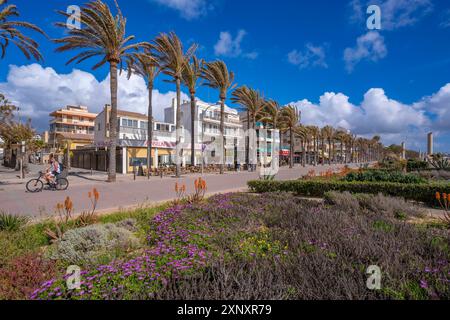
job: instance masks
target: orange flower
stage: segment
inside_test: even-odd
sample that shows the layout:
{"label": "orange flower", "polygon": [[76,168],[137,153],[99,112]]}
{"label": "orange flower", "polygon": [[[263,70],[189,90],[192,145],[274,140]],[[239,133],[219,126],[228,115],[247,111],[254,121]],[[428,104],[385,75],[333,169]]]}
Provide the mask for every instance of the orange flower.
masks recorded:
{"label": "orange flower", "polygon": [[448,194],[448,199],[447,199],[449,203],[450,201],[450,194]]}
{"label": "orange flower", "polygon": [[175,185],[175,192],[178,193],[179,185],[178,187],[178,182],[176,182]]}
{"label": "orange flower", "polygon": [[73,208],[73,204],[70,198],[71,197],[67,197],[64,203],[64,204],[66,211],[71,211]]}
{"label": "orange flower", "polygon": [[441,196],[439,192],[436,192],[436,199],[439,200],[441,199]]}
{"label": "orange flower", "polygon": [[201,178],[197,179],[196,179],[194,183],[195,189],[198,189],[199,187],[199,182],[201,182]]}
{"label": "orange flower", "polygon": [[99,199],[99,193],[95,187],[93,190],[94,197],[96,201]]}

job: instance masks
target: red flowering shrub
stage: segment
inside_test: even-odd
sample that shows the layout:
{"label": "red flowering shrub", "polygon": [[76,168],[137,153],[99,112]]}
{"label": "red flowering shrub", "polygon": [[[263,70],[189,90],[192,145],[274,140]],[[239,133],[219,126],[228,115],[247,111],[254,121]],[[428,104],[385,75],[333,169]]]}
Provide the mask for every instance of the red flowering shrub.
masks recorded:
{"label": "red flowering shrub", "polygon": [[39,253],[32,253],[15,258],[7,263],[4,267],[0,269],[0,300],[4,299],[11,300],[21,300],[29,298],[34,289],[39,286],[49,278],[54,277],[56,274],[55,262],[44,259]]}

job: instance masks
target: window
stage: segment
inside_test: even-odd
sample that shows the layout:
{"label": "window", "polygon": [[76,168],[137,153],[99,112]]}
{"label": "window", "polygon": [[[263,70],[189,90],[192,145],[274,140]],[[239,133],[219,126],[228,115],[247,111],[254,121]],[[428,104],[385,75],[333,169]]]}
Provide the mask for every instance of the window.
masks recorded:
{"label": "window", "polygon": [[146,121],[141,121],[140,124],[140,128],[143,129],[147,129],[148,125],[148,122]]}
{"label": "window", "polygon": [[101,123],[98,123],[97,128],[99,132],[101,129]]}
{"label": "window", "polygon": [[122,118],[121,121],[122,119],[122,126],[127,126],[128,124],[127,119]]}

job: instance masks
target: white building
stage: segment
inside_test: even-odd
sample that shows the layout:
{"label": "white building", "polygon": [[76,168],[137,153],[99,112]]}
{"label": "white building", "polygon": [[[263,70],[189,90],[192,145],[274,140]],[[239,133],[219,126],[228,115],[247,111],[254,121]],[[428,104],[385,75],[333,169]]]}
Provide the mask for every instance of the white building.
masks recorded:
{"label": "white building", "polygon": [[[147,169],[148,123],[148,117],[144,114],[122,110],[118,110],[117,114],[118,118],[117,129],[117,146],[116,171],[123,174],[130,173],[140,167]],[[108,164],[108,154],[107,150],[109,143],[109,127],[111,110],[110,106],[106,106],[100,114],[95,118],[94,141],[92,146],[79,150],[74,151],[74,155],[73,166],[87,169],[91,168],[95,170],[106,171]],[[175,126],[169,123],[157,122],[153,122],[153,134],[151,154],[152,161],[151,166],[154,168],[163,165],[174,164],[175,136]]]}
{"label": "white building", "polygon": [[[191,135],[194,135],[195,147],[196,152],[194,165],[200,165],[203,158],[205,164],[218,164],[220,161],[220,147],[218,138],[220,137],[220,103],[210,104],[200,101],[196,101],[196,106],[194,120],[194,128],[192,128],[191,105],[191,101],[183,101],[181,105],[181,114],[183,133],[183,162],[190,165],[191,145]],[[230,165],[234,165],[240,163],[238,153],[243,151],[245,147],[243,126],[238,113],[235,109],[225,106],[225,115],[224,122],[225,130],[224,134],[225,140],[225,164]],[[174,99],[171,107],[165,109],[165,122],[176,124],[176,107]]]}

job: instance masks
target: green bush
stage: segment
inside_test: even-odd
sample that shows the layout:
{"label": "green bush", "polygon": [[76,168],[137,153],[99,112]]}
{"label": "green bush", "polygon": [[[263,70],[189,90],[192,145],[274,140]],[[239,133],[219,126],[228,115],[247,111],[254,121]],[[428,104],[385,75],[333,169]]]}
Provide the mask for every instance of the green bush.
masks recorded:
{"label": "green bush", "polygon": [[409,159],[407,163],[407,171],[414,171],[423,170],[428,168],[428,163],[425,161],[423,161],[415,159]]}
{"label": "green bush", "polygon": [[125,250],[138,247],[139,242],[130,229],[135,228],[136,222],[130,219],[116,224],[99,224],[77,229],[70,230],[65,233],[61,241],[57,242],[50,255],[52,259],[61,260],[69,264],[88,265],[97,263],[102,259],[108,259],[108,256],[112,257],[118,250]]}
{"label": "green bush", "polygon": [[363,170],[365,171],[352,172],[347,175],[342,179],[349,182],[354,181],[385,182],[411,183],[425,183],[426,179],[414,174],[405,174],[399,171],[374,170]]}
{"label": "green bush", "polygon": [[309,180],[275,181],[266,181],[257,180],[253,181],[249,181],[248,185],[251,190],[258,193],[277,192],[292,192],[298,195],[316,197],[323,197],[326,192],[331,191],[338,191],[342,192],[347,191],[354,193],[382,194],[390,196],[399,197],[409,200],[413,200],[426,203],[432,205],[438,205],[435,196],[436,192],[450,193],[450,184],[446,183],[414,184],[386,182],[366,182],[329,181]]}
{"label": "green bush", "polygon": [[28,220],[24,217],[13,215],[4,212],[0,212],[0,231],[16,231],[26,224]]}

